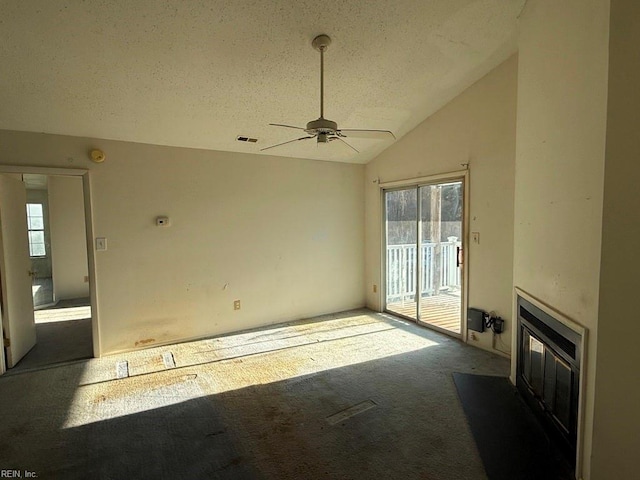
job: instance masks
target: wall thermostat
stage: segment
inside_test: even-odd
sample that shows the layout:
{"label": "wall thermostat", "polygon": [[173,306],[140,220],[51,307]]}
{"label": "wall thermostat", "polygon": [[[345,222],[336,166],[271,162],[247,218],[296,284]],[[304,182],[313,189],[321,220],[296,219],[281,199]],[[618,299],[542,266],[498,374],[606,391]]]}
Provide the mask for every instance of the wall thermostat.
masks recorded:
{"label": "wall thermostat", "polygon": [[156,225],[159,226],[169,226],[170,224],[169,218],[164,216],[162,216],[156,218]]}

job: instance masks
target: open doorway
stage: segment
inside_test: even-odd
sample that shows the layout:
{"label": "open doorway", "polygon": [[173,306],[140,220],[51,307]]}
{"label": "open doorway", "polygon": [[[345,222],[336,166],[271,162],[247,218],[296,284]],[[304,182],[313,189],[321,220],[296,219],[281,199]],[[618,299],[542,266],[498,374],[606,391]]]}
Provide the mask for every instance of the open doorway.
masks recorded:
{"label": "open doorway", "polygon": [[31,285],[32,315],[35,331],[35,345],[21,358],[7,359],[7,367],[16,372],[40,368],[94,356],[92,315],[87,248],[87,230],[82,176],[75,175],[52,175],[37,173],[25,173],[20,176],[24,187],[25,203],[22,208],[25,217],[30,281]]}

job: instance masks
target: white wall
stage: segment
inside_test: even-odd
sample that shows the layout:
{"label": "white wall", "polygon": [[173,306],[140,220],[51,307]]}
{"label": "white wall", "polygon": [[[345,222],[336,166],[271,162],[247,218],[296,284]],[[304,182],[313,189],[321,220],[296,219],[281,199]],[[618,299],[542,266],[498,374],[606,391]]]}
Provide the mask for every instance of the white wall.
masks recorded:
{"label": "white wall", "polygon": [[594,421],[592,479],[627,479],[640,477],[637,457],[640,450],[640,384],[638,378],[640,326],[637,303],[633,300],[637,294],[640,257],[637,247],[637,239],[640,233],[640,191],[638,187],[640,139],[638,132],[640,101],[638,90],[640,83],[640,64],[638,60],[638,46],[640,42],[640,4],[635,0],[611,0],[609,60],[609,77],[602,247],[598,331],[598,347]]}
{"label": "white wall", "polygon": [[[464,163],[470,163],[470,230],[481,234],[480,244],[469,245],[469,306],[495,311],[507,320],[506,331],[496,346],[507,353],[510,348],[512,286],[513,214],[517,57],[513,56],[463,93],[367,165],[365,185],[366,193],[366,274],[367,306],[377,310],[383,307],[382,297],[373,291],[373,284],[380,285],[382,280],[381,249],[382,232],[380,190],[376,180],[383,182],[415,178],[461,170]],[[492,350],[492,332],[478,334],[477,346]]]}
{"label": "white wall", "polygon": [[88,271],[83,189],[81,177],[50,176],[48,180],[49,206],[49,216],[54,294],[56,300],[89,297],[89,283],[84,281]]}
{"label": "white wall", "polygon": [[514,284],[590,330],[587,349],[586,388],[584,479],[589,479],[598,317],[598,304],[607,90],[608,36],[608,0],[529,0],[521,18],[519,49],[514,246]]}
{"label": "white wall", "polygon": [[[108,238],[108,251],[96,252],[98,307],[103,353],[238,330],[364,306],[363,271],[363,166],[167,147],[51,135],[0,131],[0,164],[78,167],[91,169],[95,236]],[[108,157],[103,164],[92,164],[87,157],[91,147],[101,147]],[[155,227],[155,217],[162,215],[170,216],[171,227]],[[233,311],[233,300],[242,300],[242,310]]]}

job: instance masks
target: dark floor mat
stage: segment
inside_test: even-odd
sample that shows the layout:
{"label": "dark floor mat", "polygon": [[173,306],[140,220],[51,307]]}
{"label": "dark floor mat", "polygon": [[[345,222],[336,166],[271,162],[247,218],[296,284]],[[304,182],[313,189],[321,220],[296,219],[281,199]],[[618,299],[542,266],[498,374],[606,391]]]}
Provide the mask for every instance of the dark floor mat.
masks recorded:
{"label": "dark floor mat", "polygon": [[569,467],[545,434],[533,413],[528,410],[516,389],[506,377],[486,376],[458,373],[454,373],[453,377],[457,390],[489,480],[570,480],[574,479]]}

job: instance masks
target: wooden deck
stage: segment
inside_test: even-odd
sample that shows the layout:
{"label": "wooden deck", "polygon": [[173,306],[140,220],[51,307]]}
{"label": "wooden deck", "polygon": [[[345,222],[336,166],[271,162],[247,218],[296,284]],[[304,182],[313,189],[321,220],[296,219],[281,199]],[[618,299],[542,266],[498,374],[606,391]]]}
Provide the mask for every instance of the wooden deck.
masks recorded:
{"label": "wooden deck", "polygon": [[[421,298],[421,316],[420,321],[458,334],[461,332],[461,300],[459,296],[446,294],[442,294],[437,296]],[[391,303],[387,305],[387,310],[393,313],[397,313],[416,320],[416,302],[405,302],[403,303]]]}

